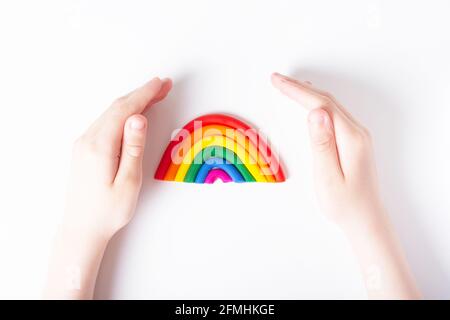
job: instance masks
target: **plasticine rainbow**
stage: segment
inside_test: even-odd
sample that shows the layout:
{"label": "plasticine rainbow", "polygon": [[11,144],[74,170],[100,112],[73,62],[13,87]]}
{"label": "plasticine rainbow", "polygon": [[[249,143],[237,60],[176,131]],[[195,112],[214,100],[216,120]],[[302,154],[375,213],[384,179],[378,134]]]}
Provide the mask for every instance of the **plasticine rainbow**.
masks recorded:
{"label": "plasticine rainbow", "polygon": [[165,150],[155,174],[155,179],[170,181],[201,183],[213,183],[217,180],[224,182],[285,182],[285,176],[281,167],[277,154],[273,153],[265,139],[254,129],[242,121],[230,116],[222,114],[209,114],[194,119],[184,126],[171,141]]}

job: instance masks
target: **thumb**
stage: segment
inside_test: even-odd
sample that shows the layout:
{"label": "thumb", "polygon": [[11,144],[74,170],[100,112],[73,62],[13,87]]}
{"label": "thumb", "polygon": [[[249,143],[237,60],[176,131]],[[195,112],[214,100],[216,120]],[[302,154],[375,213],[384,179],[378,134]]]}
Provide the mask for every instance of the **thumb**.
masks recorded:
{"label": "thumb", "polygon": [[119,167],[115,180],[118,184],[125,183],[130,183],[140,187],[142,178],[142,163],[146,138],[147,125],[147,121],[146,117],[140,114],[136,114],[129,117],[125,122],[124,129]]}
{"label": "thumb", "polygon": [[340,165],[336,143],[333,123],[327,111],[321,108],[317,108],[310,111],[308,118],[308,123],[314,160],[315,174],[316,178],[320,180],[330,181],[332,179],[342,178],[343,176]]}

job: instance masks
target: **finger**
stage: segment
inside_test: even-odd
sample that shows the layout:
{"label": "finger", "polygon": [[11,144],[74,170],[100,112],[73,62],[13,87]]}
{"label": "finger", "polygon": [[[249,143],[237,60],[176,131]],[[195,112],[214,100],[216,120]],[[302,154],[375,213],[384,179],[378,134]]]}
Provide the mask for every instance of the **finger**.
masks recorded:
{"label": "finger", "polygon": [[[97,144],[104,146],[110,156],[116,157],[120,151],[120,147],[123,135],[124,124],[127,118],[132,115],[142,113],[146,108],[154,103],[152,100],[158,97],[164,98],[170,90],[171,86],[171,80],[162,81],[158,78],[154,78],[139,88],[125,96],[116,100],[109,109],[108,108],[98,120],[88,130],[86,135],[91,137],[100,143]],[[161,91],[163,91],[163,95],[159,96]]]}
{"label": "finger", "polygon": [[172,82],[172,80],[168,78],[166,78],[162,80],[162,85],[158,95],[151,100],[150,105],[152,105],[164,99],[167,95],[171,89],[173,85]]}
{"label": "finger", "polygon": [[[359,122],[355,120],[353,116],[329,93],[312,86],[311,82],[307,81],[303,82],[297,80],[275,72],[272,76],[272,82],[279,90],[309,109],[323,106],[326,104],[330,105],[328,107],[332,113],[339,113],[346,120],[356,127],[361,128],[362,126]],[[315,95],[318,98],[314,99],[314,104],[308,104],[300,98],[309,94]],[[302,94],[297,91],[300,90]]]}
{"label": "finger", "polygon": [[325,103],[324,97],[314,92],[311,88],[307,87],[300,86],[299,82],[277,73],[273,73],[271,78],[272,84],[284,94],[290,98],[294,100],[303,106],[310,110],[315,108],[322,107]]}
{"label": "finger", "polygon": [[96,121],[92,127],[87,131],[96,134],[100,132],[107,135],[115,134],[116,137],[122,138],[122,131],[125,120],[131,115],[141,113],[150,105],[152,105],[152,100],[156,98],[162,89],[163,83],[157,76],[150,81],[126,95],[117,99]]}
{"label": "finger", "polygon": [[120,160],[118,169],[114,183],[120,184],[125,183],[130,183],[135,186],[140,186],[142,178],[142,163],[146,137],[147,125],[147,121],[146,117],[140,114],[136,114],[129,117],[126,121],[124,127]]}
{"label": "finger", "polygon": [[152,103],[152,100],[156,98],[159,94],[161,90],[163,85],[163,81],[156,77],[142,86],[123,97],[118,99],[110,108],[108,111],[116,116],[120,117],[125,120],[130,116],[134,114],[142,113],[147,106]]}
{"label": "finger", "polygon": [[320,181],[318,182],[328,183],[334,179],[342,179],[343,175],[340,164],[338,152],[335,138],[333,122],[327,111],[321,108],[317,108],[310,112],[308,118],[308,124],[310,135],[311,145],[314,159],[315,177]]}
{"label": "finger", "polygon": [[362,126],[361,126],[344,112],[334,98],[330,94],[324,95],[318,90],[309,85],[300,82],[294,79],[275,73],[272,76],[272,84],[284,94],[310,110],[321,107],[328,111],[336,129],[339,134],[338,136],[342,133],[350,133],[356,130],[361,130]]}

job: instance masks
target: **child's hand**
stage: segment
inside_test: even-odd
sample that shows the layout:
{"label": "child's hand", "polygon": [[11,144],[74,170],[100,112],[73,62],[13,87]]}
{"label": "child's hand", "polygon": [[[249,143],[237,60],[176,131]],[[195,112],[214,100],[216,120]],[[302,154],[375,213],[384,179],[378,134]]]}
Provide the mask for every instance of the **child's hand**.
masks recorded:
{"label": "child's hand", "polygon": [[75,143],[73,151],[72,167],[64,219],[56,238],[54,251],[50,263],[48,280],[45,293],[46,298],[67,299],[83,299],[92,298],[97,274],[106,246],[113,235],[128,223],[133,216],[142,181],[142,164],[146,136],[147,120],[142,114],[146,108],[165,98],[172,86],[171,80],[155,78],[129,94],[116,100]]}
{"label": "child's hand", "polygon": [[318,198],[322,208],[328,216],[343,228],[354,249],[362,269],[369,297],[387,299],[415,299],[421,297],[386,214],[379,196],[377,178],[370,137],[368,131],[355,120],[334,97],[327,93],[312,87],[309,82],[300,82],[278,74],[272,74],[272,84],[286,95],[310,110],[308,121],[314,158],[315,176]]}
{"label": "child's hand", "polygon": [[342,226],[349,224],[375,222],[373,215],[377,214],[382,207],[378,190],[378,185],[370,135],[367,129],[357,122],[331,94],[316,89],[308,82],[303,83],[278,74],[273,74],[272,79],[273,85],[286,95],[310,110],[308,121],[314,160],[315,177],[318,199],[323,211],[333,220]]}
{"label": "child's hand", "polygon": [[147,119],[141,113],[148,107],[164,98],[171,88],[171,81],[156,78],[129,94],[116,100],[74,144],[72,166],[65,219],[64,223],[77,231],[92,233],[109,239],[116,232],[128,223],[133,216],[141,186],[142,176],[142,162],[146,137]]}

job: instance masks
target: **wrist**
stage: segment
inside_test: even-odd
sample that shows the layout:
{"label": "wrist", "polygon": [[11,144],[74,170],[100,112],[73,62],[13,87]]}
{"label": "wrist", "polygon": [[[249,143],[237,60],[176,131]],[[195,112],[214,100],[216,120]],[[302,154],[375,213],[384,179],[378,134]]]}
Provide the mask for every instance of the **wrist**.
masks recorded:
{"label": "wrist", "polygon": [[106,247],[112,237],[112,236],[94,228],[87,227],[81,226],[66,222],[63,222],[59,230],[59,237],[65,240],[64,241],[90,244],[90,247],[99,248]]}
{"label": "wrist", "polygon": [[390,223],[386,212],[382,205],[375,205],[368,207],[355,208],[351,210],[351,214],[348,214],[346,219],[339,222],[340,227],[349,238],[356,237],[367,235],[373,235],[385,232],[389,227]]}
{"label": "wrist", "polygon": [[365,284],[370,298],[395,299],[419,299],[421,296],[395,233],[394,229],[389,220],[386,211],[381,208],[370,208],[363,212],[359,212],[358,216],[342,225],[341,226],[350,244],[361,267]]}
{"label": "wrist", "polygon": [[55,241],[55,246],[49,268],[49,277],[45,293],[46,298],[71,299],[88,299],[92,298],[95,285],[95,281],[109,238],[103,236],[99,233],[89,229],[83,228],[64,222],[59,228]]}

